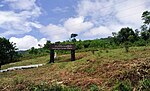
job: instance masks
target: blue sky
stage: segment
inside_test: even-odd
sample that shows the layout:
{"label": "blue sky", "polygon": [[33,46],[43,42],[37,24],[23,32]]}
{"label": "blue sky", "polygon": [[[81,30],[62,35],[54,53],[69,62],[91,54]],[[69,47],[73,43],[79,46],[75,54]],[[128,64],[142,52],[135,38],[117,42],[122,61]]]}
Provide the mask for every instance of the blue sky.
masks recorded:
{"label": "blue sky", "polygon": [[0,37],[4,37],[8,38],[12,42],[16,43],[16,46],[21,50],[25,50],[34,47],[38,48],[38,44],[44,45],[47,39],[53,42],[60,41],[68,40],[70,36],[71,33],[77,33],[78,37],[77,38],[82,40],[91,39],[101,38],[109,36],[111,36],[112,32],[117,32],[123,27],[131,27],[134,29],[139,29],[142,24],[141,16],[143,11],[148,10],[150,10],[150,1],[148,0],[0,0]]}

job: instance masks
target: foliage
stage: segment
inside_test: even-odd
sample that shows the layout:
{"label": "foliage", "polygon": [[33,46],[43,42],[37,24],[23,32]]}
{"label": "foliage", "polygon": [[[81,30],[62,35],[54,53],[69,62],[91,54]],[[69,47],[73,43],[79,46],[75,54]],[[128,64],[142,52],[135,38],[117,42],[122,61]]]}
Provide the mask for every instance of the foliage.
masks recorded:
{"label": "foliage", "polygon": [[149,39],[150,37],[150,33],[147,29],[147,26],[146,25],[142,25],[141,28],[141,38],[145,40],[145,41]]}
{"label": "foliage", "polygon": [[79,35],[77,34],[71,34],[72,42],[76,42],[76,38],[75,37]]}
{"label": "foliage", "polygon": [[132,42],[134,42],[136,37],[134,32],[131,28],[127,27],[128,28],[122,28],[118,33],[117,38],[120,43],[123,43],[127,41]]}
{"label": "foliage", "polygon": [[139,91],[149,91],[150,87],[150,77],[149,79],[145,79],[141,81],[140,82]]}
{"label": "foliage", "polygon": [[51,41],[48,40],[44,46],[43,48],[45,49],[49,49],[49,45],[51,44]]}
{"label": "foliage", "polygon": [[[48,85],[50,84],[42,83],[44,84],[36,85],[31,85],[29,89],[31,91],[83,91],[81,89],[77,88],[68,87],[62,86],[58,84],[54,84]],[[92,89],[92,91],[93,91],[93,90]]]}
{"label": "foliage", "polygon": [[116,84],[114,87],[113,91],[132,91],[132,89],[131,85],[130,85],[127,83],[119,82],[121,83]]}
{"label": "foliage", "polygon": [[148,24],[146,25],[150,24],[150,12],[149,11],[145,11],[144,13],[143,11],[142,18],[143,22],[144,20],[144,24]]}
{"label": "foliage", "polygon": [[29,50],[29,54],[37,54],[38,52],[38,50],[33,47]]}
{"label": "foliage", "polygon": [[134,42],[134,46],[146,46],[146,41],[144,39],[140,38],[139,40]]}
{"label": "foliage", "polygon": [[77,34],[71,34],[71,38],[73,38],[79,35]]}
{"label": "foliage", "polygon": [[129,42],[125,42],[124,44],[125,50],[125,52],[129,52]]}
{"label": "foliage", "polygon": [[16,51],[17,49],[14,43],[10,43],[9,40],[8,40],[5,38],[0,38],[0,64],[4,65],[4,64],[12,62],[16,60],[17,60],[18,56],[17,52]]}
{"label": "foliage", "polygon": [[141,26],[141,31],[142,29],[141,33],[141,37],[145,40],[148,40],[150,37],[150,12],[149,11],[145,11],[144,13],[143,11],[142,18],[144,25]]}
{"label": "foliage", "polygon": [[38,85],[33,86],[35,85],[33,85],[30,89],[30,91],[62,91],[63,87],[62,89],[62,86],[56,84],[51,86],[50,86],[47,84],[42,84]]}
{"label": "foliage", "polygon": [[91,84],[90,91],[99,91],[99,90],[98,86],[93,84],[92,86]]}

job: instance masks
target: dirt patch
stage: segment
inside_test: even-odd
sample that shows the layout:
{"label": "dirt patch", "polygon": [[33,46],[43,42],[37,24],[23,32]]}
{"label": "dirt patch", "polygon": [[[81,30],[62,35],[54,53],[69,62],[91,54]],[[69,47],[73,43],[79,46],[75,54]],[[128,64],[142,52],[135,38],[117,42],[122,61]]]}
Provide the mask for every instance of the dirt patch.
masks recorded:
{"label": "dirt patch", "polygon": [[129,79],[131,82],[133,86],[137,85],[139,81],[143,79],[150,78],[150,59],[146,59],[145,61],[139,62],[138,63],[133,69],[129,69],[129,70],[124,72],[124,73],[116,75],[117,76],[113,76],[119,80],[121,80],[121,81]]}
{"label": "dirt patch", "polygon": [[150,59],[141,58],[143,59],[133,60],[124,64],[122,64],[122,67],[127,68],[125,69],[121,72],[116,73],[116,74],[111,77],[111,81],[110,81],[105,84],[109,87],[115,86],[114,85],[115,83],[119,81],[119,82],[128,81],[132,84],[130,85],[134,87],[138,86],[139,82],[140,81],[144,79],[146,79],[150,78]]}
{"label": "dirt patch", "polygon": [[[125,80],[129,79],[131,82],[133,86],[137,85],[138,81],[139,81],[144,78],[150,78],[150,63],[149,59],[141,59],[137,60],[129,60],[128,62],[126,61],[116,61],[110,62],[97,66],[95,66],[95,70],[92,71],[94,72],[86,72],[85,69],[92,69],[92,65],[89,64],[83,65],[81,69],[79,68],[75,73],[71,72],[73,73],[65,72],[67,73],[61,73],[62,76],[66,78],[62,78],[63,81],[65,85],[75,86],[79,86],[85,88],[89,87],[91,84],[95,84],[99,86],[103,85],[101,84],[106,84],[106,86],[111,87],[113,86],[115,81],[118,80],[122,81]],[[110,82],[111,81],[113,82]]]}

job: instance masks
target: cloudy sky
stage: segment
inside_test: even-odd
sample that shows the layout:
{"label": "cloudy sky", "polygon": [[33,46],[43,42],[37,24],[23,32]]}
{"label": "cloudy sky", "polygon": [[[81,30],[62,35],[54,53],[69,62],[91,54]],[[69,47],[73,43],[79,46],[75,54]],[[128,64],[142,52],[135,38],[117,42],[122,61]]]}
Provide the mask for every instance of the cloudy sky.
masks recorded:
{"label": "cloudy sky", "polygon": [[34,47],[33,46],[37,48],[39,43],[43,45],[47,40],[53,41],[52,42],[68,40],[70,36],[71,33],[77,33],[78,37],[77,38],[82,40],[100,38],[111,36],[112,32],[116,32],[118,31],[123,27],[131,27],[134,29],[138,29],[142,24],[141,18],[142,12],[146,10],[150,10],[150,0],[0,0],[0,37],[4,37],[10,39],[10,41],[16,43],[17,47],[21,50],[30,49],[28,48]]}

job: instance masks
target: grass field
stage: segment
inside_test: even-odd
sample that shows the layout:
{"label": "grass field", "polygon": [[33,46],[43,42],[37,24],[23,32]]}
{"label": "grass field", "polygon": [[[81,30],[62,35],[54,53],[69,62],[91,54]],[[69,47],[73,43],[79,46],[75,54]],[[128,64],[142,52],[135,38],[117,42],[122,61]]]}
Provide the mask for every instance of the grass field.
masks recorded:
{"label": "grass field", "polygon": [[116,91],[121,91],[119,87],[123,87],[124,91],[130,91],[134,89],[137,90],[142,89],[144,88],[148,91],[146,88],[150,89],[149,88],[150,84],[150,47],[132,47],[128,53],[126,53],[124,49],[120,48],[121,49],[101,50],[95,51],[94,55],[91,51],[79,53],[76,53],[76,59],[78,60],[71,62],[70,59],[70,54],[64,55],[60,55],[56,58],[55,63],[49,64],[48,65],[49,59],[49,55],[32,59],[28,60],[25,60],[11,64],[3,65],[2,68],[3,69],[10,67],[17,66],[28,65],[32,64],[47,63],[47,64],[41,67],[37,68],[21,70],[12,71],[1,73],[0,74],[0,90],[2,91],[6,91],[13,90],[11,91],[20,90],[33,90],[38,91],[38,89],[45,89],[50,87],[54,87],[60,89],[66,89],[64,90],[57,90],[60,91],[76,91],[80,90],[103,91],[107,91],[119,89]]}

